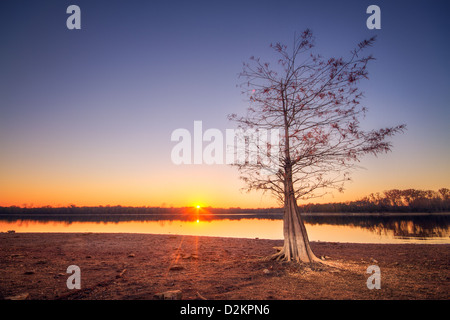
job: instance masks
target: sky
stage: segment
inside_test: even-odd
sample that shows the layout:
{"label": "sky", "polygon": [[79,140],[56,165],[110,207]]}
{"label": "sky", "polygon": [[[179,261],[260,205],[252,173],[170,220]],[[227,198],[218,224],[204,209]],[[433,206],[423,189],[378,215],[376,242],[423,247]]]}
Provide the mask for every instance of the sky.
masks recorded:
{"label": "sky", "polygon": [[[17,1],[3,0],[0,7],[0,206],[65,206],[71,204],[82,206],[113,205],[136,206],[161,206],[268,207],[279,205],[271,196],[259,192],[245,193],[237,169],[223,164],[177,165],[171,161],[171,150],[177,143],[170,140],[172,132],[181,127],[193,132],[194,121],[202,121],[203,129],[216,128],[224,132],[235,125],[226,119],[230,113],[244,114],[247,103],[239,88],[238,74],[250,56],[273,59],[270,43],[282,42],[289,45],[295,33],[310,27],[316,38],[316,52],[328,57],[346,55],[363,39],[377,35],[377,41],[370,51],[376,58],[369,66],[369,80],[359,84],[365,95],[363,103],[370,110],[362,123],[364,128],[372,129],[406,123],[407,132],[393,138],[393,152],[376,157],[368,156],[362,159],[344,193],[337,193],[313,201],[322,202],[355,200],[371,193],[397,188],[437,189],[449,186],[450,177],[449,122],[450,80],[448,3],[442,1],[282,1]],[[367,7],[373,3],[381,7],[381,30],[370,30],[366,27]],[[68,30],[66,8],[73,3],[81,8],[81,30]]]}

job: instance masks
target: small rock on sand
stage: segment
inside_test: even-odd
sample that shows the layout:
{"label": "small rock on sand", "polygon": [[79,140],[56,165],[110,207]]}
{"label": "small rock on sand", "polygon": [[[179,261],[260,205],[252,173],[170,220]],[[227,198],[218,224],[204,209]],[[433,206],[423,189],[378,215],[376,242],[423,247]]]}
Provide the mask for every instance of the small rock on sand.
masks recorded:
{"label": "small rock on sand", "polygon": [[170,267],[169,270],[172,271],[176,271],[183,270],[184,268],[183,266],[179,265],[174,265]]}
{"label": "small rock on sand", "polygon": [[182,296],[182,294],[181,290],[170,290],[172,291],[161,292],[163,293],[158,293],[154,295],[154,298],[158,300],[181,300]]}
{"label": "small rock on sand", "polygon": [[125,273],[127,270],[128,269],[124,269],[115,277],[118,278],[122,278]]}
{"label": "small rock on sand", "polygon": [[13,296],[5,297],[5,300],[25,300],[29,297],[29,293],[24,293],[17,295]]}

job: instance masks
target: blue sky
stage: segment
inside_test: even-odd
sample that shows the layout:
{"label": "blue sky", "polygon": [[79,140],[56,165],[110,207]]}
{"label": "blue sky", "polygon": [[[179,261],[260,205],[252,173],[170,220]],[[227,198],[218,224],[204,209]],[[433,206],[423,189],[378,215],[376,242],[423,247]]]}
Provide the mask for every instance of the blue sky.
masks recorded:
{"label": "blue sky", "polygon": [[[244,113],[246,105],[245,98],[236,87],[243,62],[253,55],[268,59],[274,58],[268,44],[280,41],[289,45],[295,33],[310,27],[316,36],[316,52],[328,56],[346,55],[360,41],[373,35],[379,36],[371,51],[377,60],[369,65],[370,80],[361,83],[369,111],[363,125],[369,129],[406,123],[409,131],[393,139],[394,152],[376,158],[366,157],[361,164],[367,169],[356,172],[347,192],[322,201],[348,199],[391,188],[443,188],[450,181],[449,120],[450,76],[447,5],[445,1],[426,2],[398,1],[74,1],[5,1],[0,3],[1,52],[0,99],[0,177],[1,205],[32,203],[36,205],[80,204],[180,205],[198,202],[219,206],[263,206],[275,204],[272,200],[259,194],[248,195],[238,192],[242,185],[234,168],[219,165],[175,166],[170,159],[170,152],[174,144],[170,139],[171,132],[178,128],[193,129],[193,120],[202,120],[204,128],[233,128],[226,116],[231,113]],[[365,8],[376,3],[381,9],[381,30],[367,30]],[[74,3],[81,8],[81,30],[68,30],[66,8]]]}

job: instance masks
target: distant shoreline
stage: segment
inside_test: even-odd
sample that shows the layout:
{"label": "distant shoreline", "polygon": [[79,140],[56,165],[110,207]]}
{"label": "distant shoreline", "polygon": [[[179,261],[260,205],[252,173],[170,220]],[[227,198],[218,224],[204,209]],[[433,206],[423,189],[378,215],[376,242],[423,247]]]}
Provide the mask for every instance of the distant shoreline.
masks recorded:
{"label": "distant shoreline", "polygon": [[[302,216],[329,216],[342,217],[351,216],[384,217],[417,216],[445,216],[450,215],[450,212],[337,212],[339,213],[331,212],[303,212]],[[103,215],[112,216],[166,216],[181,216],[186,217],[191,215],[187,213],[91,213],[87,212],[71,213],[61,213],[57,212],[51,213],[35,213],[31,212],[27,213],[0,213],[0,217],[5,216],[5,217],[24,216],[30,217],[47,216],[99,216]],[[270,216],[276,216],[282,218],[283,214],[282,212],[276,213],[265,213],[243,212],[234,213],[230,212],[228,213],[199,213],[194,216],[208,216],[212,217],[231,216],[251,216],[261,218],[266,218]]]}

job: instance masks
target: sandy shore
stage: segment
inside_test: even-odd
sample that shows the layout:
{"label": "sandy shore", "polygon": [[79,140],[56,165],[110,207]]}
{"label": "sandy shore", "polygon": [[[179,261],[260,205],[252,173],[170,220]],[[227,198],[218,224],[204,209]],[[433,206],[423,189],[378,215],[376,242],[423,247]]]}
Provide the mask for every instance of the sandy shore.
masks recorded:
{"label": "sandy shore", "polygon": [[[290,263],[266,262],[263,258],[275,252],[274,246],[281,246],[283,241],[273,240],[139,234],[78,234],[0,233],[0,298],[14,297],[32,299],[154,299],[157,293],[179,289],[184,299],[267,299],[450,299],[450,245],[434,245],[348,244],[313,242],[312,247],[316,255],[327,257],[328,261],[342,265],[340,269],[328,267],[311,268]],[[369,290],[366,285],[368,265],[377,264],[381,270],[381,290]],[[81,290],[69,290],[65,284],[69,275],[65,272],[69,265],[78,265],[81,270]]]}

